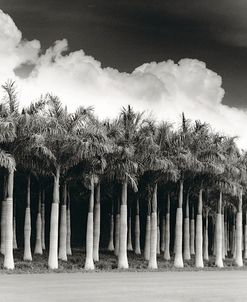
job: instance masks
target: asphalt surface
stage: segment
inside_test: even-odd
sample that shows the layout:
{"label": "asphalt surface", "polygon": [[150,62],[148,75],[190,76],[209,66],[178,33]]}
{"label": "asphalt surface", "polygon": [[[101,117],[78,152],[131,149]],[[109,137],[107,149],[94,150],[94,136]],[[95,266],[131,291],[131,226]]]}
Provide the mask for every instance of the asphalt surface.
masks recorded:
{"label": "asphalt surface", "polygon": [[70,302],[78,301],[117,302],[125,301],[128,302],[151,302],[160,301],[164,302],[183,301],[197,302],[204,301],[247,301],[247,271],[210,271],[184,272],[144,272],[88,273],[66,273],[7,275],[0,275],[0,302],[30,302],[42,301],[49,302],[63,301]]}

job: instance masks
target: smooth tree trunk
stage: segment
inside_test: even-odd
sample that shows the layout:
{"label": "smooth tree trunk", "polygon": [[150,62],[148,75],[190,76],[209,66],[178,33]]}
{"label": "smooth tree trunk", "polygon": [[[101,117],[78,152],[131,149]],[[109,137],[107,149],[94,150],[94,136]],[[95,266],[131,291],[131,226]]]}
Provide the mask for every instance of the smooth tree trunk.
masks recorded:
{"label": "smooth tree trunk", "polygon": [[[5,252],[5,248],[6,230],[6,210],[8,186],[8,176],[6,175],[5,174],[4,179],[3,194],[3,198],[1,206],[1,253],[3,256]],[[14,200],[13,203],[14,205]]]}
{"label": "smooth tree trunk", "polygon": [[120,220],[119,245],[118,264],[118,268],[121,269],[126,269],[130,266],[128,265],[127,250],[127,180],[125,180],[122,185],[121,205],[120,210]]}
{"label": "smooth tree trunk", "polygon": [[119,253],[120,234],[120,202],[118,199],[117,204],[117,210],[115,220],[115,240],[114,253],[117,257]]}
{"label": "smooth tree trunk", "polygon": [[42,198],[41,194],[41,190],[39,190],[38,210],[37,214],[36,223],[36,240],[35,245],[34,254],[38,254],[42,255],[43,254],[42,247],[42,226],[41,209],[41,198]]}
{"label": "smooth tree trunk", "polygon": [[227,256],[228,250],[228,232],[227,217],[227,212],[225,213],[224,228],[224,237],[225,253],[225,257]]}
{"label": "smooth tree trunk", "polygon": [[164,252],[165,250],[165,224],[166,222],[165,215],[162,216],[161,229],[161,238],[160,236],[161,240],[161,243],[160,248],[161,252]]}
{"label": "smooth tree trunk", "polygon": [[108,250],[110,251],[114,251],[114,204],[112,201],[112,210],[110,216],[110,233],[108,246]]}
{"label": "smooth tree trunk", "polygon": [[144,254],[144,258],[145,260],[149,260],[150,258],[150,247],[151,229],[151,205],[149,201],[148,206],[146,221],[145,237]]}
{"label": "smooth tree trunk", "polygon": [[184,264],[183,266],[182,246],[182,242],[183,226],[183,213],[182,209],[183,199],[183,182],[184,181],[180,180],[179,187],[179,198],[178,207],[176,213],[176,217],[175,236],[175,253],[174,266],[177,268],[183,268]]}
{"label": "smooth tree trunk", "polygon": [[215,241],[216,247],[216,259],[215,263],[217,267],[221,268],[223,267],[222,250],[222,220],[221,222],[222,216],[221,212],[222,210],[222,191],[220,191],[220,194],[218,202],[218,207],[216,217],[216,243]]}
{"label": "smooth tree trunk", "polygon": [[49,252],[48,261],[48,267],[51,269],[57,269],[58,267],[58,231],[59,211],[59,203],[60,195],[59,197],[60,176],[60,167],[58,166],[56,170],[56,175],[54,175],[53,194],[53,200],[51,209],[50,228]]}
{"label": "smooth tree trunk", "polygon": [[194,212],[194,208],[193,204],[191,208],[191,212],[190,229],[190,251],[191,255],[195,255],[195,225]]}
{"label": "smooth tree trunk", "polygon": [[46,249],[45,242],[45,190],[42,191],[42,195],[41,212],[41,217],[42,225],[41,236],[42,246],[42,250],[45,250]]}
{"label": "smooth tree trunk", "polygon": [[168,193],[167,202],[166,218],[165,233],[165,244],[164,259],[168,261],[170,260],[170,193]]}
{"label": "smooth tree trunk", "polygon": [[242,236],[243,232],[242,227],[242,189],[239,193],[238,200],[238,204],[236,218],[236,253],[235,262],[238,267],[242,267],[243,266],[242,249]]}
{"label": "smooth tree trunk", "polygon": [[16,217],[14,214],[13,219],[13,249],[18,249],[16,234]]}
{"label": "smooth tree trunk", "polygon": [[132,227],[131,223],[132,225],[131,220],[131,209],[129,209],[128,225],[128,234],[127,249],[129,251],[133,251],[132,238]]}
{"label": "smooth tree trunk", "polygon": [[185,216],[184,221],[184,260],[189,260],[191,259],[190,250],[190,237],[189,222],[190,224],[189,217],[189,192],[187,193],[186,202]]}
{"label": "smooth tree trunk", "polygon": [[199,194],[198,206],[198,210],[196,220],[196,249],[195,262],[195,266],[198,268],[202,268],[204,267],[203,260],[203,233],[202,214],[202,208],[203,202],[202,197],[203,191],[204,190],[200,189]]}
{"label": "smooth tree trunk", "polygon": [[5,217],[5,243],[4,260],[3,267],[7,269],[14,269],[13,248],[13,195],[14,175],[14,171],[10,170],[8,174],[7,189],[7,193]]}
{"label": "smooth tree trunk", "polygon": [[62,202],[60,212],[60,219],[59,238],[59,248],[58,259],[65,261],[67,261],[67,246],[66,242],[67,236],[67,186],[66,181],[64,182],[63,191]]}
{"label": "smooth tree trunk", "polygon": [[231,253],[234,259],[235,255],[235,213],[233,213],[233,222],[231,232]]}
{"label": "smooth tree trunk", "polygon": [[71,242],[71,220],[70,203],[70,193],[68,189],[67,199],[67,204],[66,217],[67,221],[66,226],[67,224],[67,230],[66,235],[67,233],[66,240],[66,249],[67,255],[71,256],[72,255]]}
{"label": "smooth tree trunk", "polygon": [[244,233],[244,259],[247,259],[247,211],[246,209],[245,218],[246,216],[245,220]]}
{"label": "smooth tree trunk", "polygon": [[157,263],[157,184],[155,184],[152,198],[151,205],[151,230],[150,235],[151,233],[150,242],[150,256],[148,266],[149,269],[156,269],[158,268]]}
{"label": "smooth tree trunk", "polygon": [[204,245],[204,249],[203,256],[204,260],[208,261],[209,260],[208,245],[208,217],[209,211],[207,207],[205,215],[205,223],[204,234],[204,238],[203,243],[204,243],[203,247]]}
{"label": "smooth tree trunk", "polygon": [[31,180],[31,176],[29,173],[27,180],[27,197],[25,214],[24,227],[24,253],[23,260],[32,261],[31,246],[31,222],[30,203],[30,198]]}
{"label": "smooth tree trunk", "polygon": [[224,208],[222,211],[222,216],[221,220],[222,224],[222,259],[225,260],[225,232],[224,225],[225,227],[224,218]]}
{"label": "smooth tree trunk", "polygon": [[139,255],[140,253],[141,255],[140,242],[140,224],[139,207],[139,200],[137,197],[136,208],[135,225],[135,254]]}
{"label": "smooth tree trunk", "polygon": [[1,211],[1,255],[2,253],[4,256],[5,251],[5,244],[6,230],[5,232],[6,226],[6,207],[7,201],[5,198],[2,202]]}
{"label": "smooth tree trunk", "polygon": [[84,268],[87,270],[94,270],[95,266],[94,267],[93,254],[93,233],[94,223],[93,219],[94,205],[94,179],[92,175],[91,180],[91,188],[89,204],[88,211],[87,225],[86,238],[86,259]]}
{"label": "smooth tree trunk", "polygon": [[213,256],[216,256],[216,240],[217,236],[216,227],[216,218],[213,224],[213,245],[212,250]]}
{"label": "smooth tree trunk", "polygon": [[94,215],[94,225],[93,250],[93,258],[95,262],[99,261],[99,252],[100,234],[100,181],[97,185],[95,194],[95,198]]}
{"label": "smooth tree trunk", "polygon": [[159,215],[159,211],[157,214],[157,255],[160,255],[160,224]]}

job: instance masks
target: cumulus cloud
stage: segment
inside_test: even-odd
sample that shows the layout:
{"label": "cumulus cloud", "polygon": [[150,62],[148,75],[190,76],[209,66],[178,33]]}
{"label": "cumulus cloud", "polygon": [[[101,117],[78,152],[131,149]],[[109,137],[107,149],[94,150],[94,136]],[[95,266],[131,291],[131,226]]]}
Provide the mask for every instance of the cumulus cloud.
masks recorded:
{"label": "cumulus cloud", "polygon": [[[124,73],[112,68],[102,68],[101,63],[92,57],[87,55],[81,50],[73,52],[68,52],[68,43],[66,39],[57,41],[42,54],[40,42],[36,40],[30,41],[23,40],[21,33],[16,26],[11,18],[0,10],[0,62],[1,66],[0,73],[0,82],[4,83],[8,78],[14,79],[17,83],[21,104],[25,105],[45,93],[50,92],[56,95],[72,110],[81,105],[86,106],[90,105],[94,106],[96,114],[102,118],[108,117],[112,118],[118,114],[122,106],[130,104],[137,110],[151,112],[159,120],[177,121],[182,111],[192,119],[200,119],[211,123],[214,128],[239,137],[239,145],[244,148],[247,144],[247,134],[244,128],[247,117],[247,113],[239,109],[229,107],[221,103],[224,93],[222,86],[222,80],[220,76],[207,68],[205,63],[194,59],[183,59],[176,63],[171,60],[158,63],[154,62],[142,64],[131,73]],[[34,68],[27,78],[18,77],[14,70],[23,64],[33,64]]]}

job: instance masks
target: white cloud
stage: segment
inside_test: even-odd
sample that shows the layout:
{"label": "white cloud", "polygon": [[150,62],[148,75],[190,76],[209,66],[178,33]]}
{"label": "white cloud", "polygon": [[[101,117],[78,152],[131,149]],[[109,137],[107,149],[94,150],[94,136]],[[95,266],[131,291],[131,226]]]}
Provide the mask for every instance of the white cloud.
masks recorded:
{"label": "white cloud", "polygon": [[[102,68],[100,63],[92,57],[88,56],[81,50],[74,52],[68,52],[67,40],[56,41],[44,54],[40,54],[40,42],[36,40],[30,41],[25,41],[11,18],[0,10],[0,25],[1,29],[0,36],[0,82],[4,83],[9,77],[15,79],[17,83],[21,102],[24,105],[37,98],[42,94],[49,92],[58,95],[63,102],[72,110],[79,105],[93,105],[99,117],[113,117],[117,115],[122,106],[130,104],[137,110],[151,112],[159,119],[167,119],[171,121],[177,121],[182,111],[192,119],[199,119],[210,122],[215,129],[224,131],[229,134],[240,136],[239,145],[244,148],[247,144],[247,134],[244,126],[247,119],[247,113],[237,108],[231,108],[222,104],[223,93],[221,77],[207,68],[204,62],[190,59],[183,59],[176,63],[170,60],[158,63],[154,62],[144,64],[136,69],[131,73],[122,73],[112,68]],[[23,63],[33,63],[35,67],[30,75],[25,79],[17,77],[14,73],[14,69]]]}

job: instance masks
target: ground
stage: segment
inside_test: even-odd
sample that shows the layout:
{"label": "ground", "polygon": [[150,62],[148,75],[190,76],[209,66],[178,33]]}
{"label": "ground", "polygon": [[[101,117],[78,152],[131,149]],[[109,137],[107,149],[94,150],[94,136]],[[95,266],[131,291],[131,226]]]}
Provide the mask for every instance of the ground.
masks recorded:
{"label": "ground", "polygon": [[69,302],[84,301],[91,302],[95,301],[100,302],[127,301],[132,302],[171,302],[180,301],[184,302],[219,301],[245,301],[247,294],[247,271],[199,271],[189,272],[182,271],[180,272],[115,272],[86,273],[34,274],[0,275],[0,301],[7,302],[34,302],[38,301],[55,302],[71,301]]}
{"label": "ground", "polygon": [[[42,255],[33,255],[33,261],[23,261],[23,249],[14,250],[15,270],[11,271],[5,270],[3,268],[3,263],[4,257],[0,254],[0,274],[46,273],[53,272],[47,267],[48,257],[47,251]],[[71,273],[78,272],[85,272],[84,268],[85,260],[85,250],[79,249],[73,249],[73,255],[68,257],[68,261],[59,261],[59,268],[54,272],[60,273],[67,272]],[[108,272],[114,272],[118,271],[117,266],[117,257],[113,253],[106,250],[100,250],[100,262],[95,263],[96,271],[101,272],[103,271]],[[129,271],[137,271],[139,272],[148,271],[148,261],[144,261],[143,255],[135,255],[134,252],[128,252]],[[174,268],[173,264],[174,260],[173,258],[169,261],[165,261],[162,254],[158,256],[158,263],[159,271],[173,271],[182,270]],[[232,258],[227,258],[224,262],[224,268],[220,270],[247,270],[247,260],[245,260],[245,266],[241,268],[237,268]],[[195,269],[195,258],[194,255],[190,261],[184,261],[184,271],[197,271],[202,269]],[[218,269],[215,265],[215,257],[210,257],[210,261],[204,261],[204,270],[212,270],[217,271]]]}

